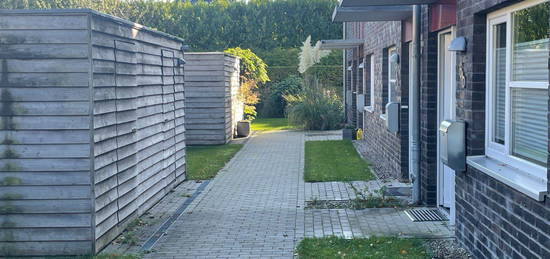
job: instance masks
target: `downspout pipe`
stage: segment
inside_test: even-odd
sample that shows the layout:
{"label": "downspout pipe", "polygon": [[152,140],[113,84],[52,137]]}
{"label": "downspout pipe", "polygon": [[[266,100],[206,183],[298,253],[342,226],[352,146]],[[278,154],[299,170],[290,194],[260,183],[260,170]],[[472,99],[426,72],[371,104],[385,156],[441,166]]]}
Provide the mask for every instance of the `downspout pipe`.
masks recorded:
{"label": "downspout pipe", "polygon": [[[347,123],[348,114],[347,113],[347,100],[346,95],[347,97],[346,73],[347,69],[346,54],[346,50],[345,48],[341,50],[343,54],[342,61],[343,75],[342,73],[343,81],[343,98],[344,114],[345,122]],[[346,22],[341,23],[343,24],[343,35],[342,37],[345,41],[346,37]]]}
{"label": "downspout pipe", "polygon": [[412,84],[409,90],[409,131],[410,139],[409,144],[411,148],[411,153],[410,166],[409,164],[411,179],[413,184],[412,197],[412,203],[417,204],[421,203],[420,181],[421,177],[420,176],[420,89],[421,79],[420,75],[421,59],[421,46],[420,42],[421,30],[421,5],[414,5],[413,10],[413,19],[412,23],[413,35],[412,46],[413,50],[412,57],[412,69],[411,67]]}

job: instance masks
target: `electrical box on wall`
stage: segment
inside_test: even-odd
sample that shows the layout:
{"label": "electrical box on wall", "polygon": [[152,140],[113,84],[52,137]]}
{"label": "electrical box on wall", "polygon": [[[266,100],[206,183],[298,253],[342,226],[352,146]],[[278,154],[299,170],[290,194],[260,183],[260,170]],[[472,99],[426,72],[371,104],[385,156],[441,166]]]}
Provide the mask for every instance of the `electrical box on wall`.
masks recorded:
{"label": "electrical box on wall", "polygon": [[465,122],[461,121],[454,121],[446,120],[441,123],[439,128],[440,134],[440,156],[443,163],[452,169],[456,171],[465,171],[466,167],[465,137]]}
{"label": "electrical box on wall", "polygon": [[400,108],[400,104],[401,103],[391,102],[386,105],[386,111],[387,115],[386,122],[386,126],[390,132],[395,133],[399,132],[399,120]]}
{"label": "electrical box on wall", "polygon": [[357,111],[359,112],[363,112],[365,105],[365,95],[361,94],[359,94],[356,96],[357,102],[356,101],[357,105]]}

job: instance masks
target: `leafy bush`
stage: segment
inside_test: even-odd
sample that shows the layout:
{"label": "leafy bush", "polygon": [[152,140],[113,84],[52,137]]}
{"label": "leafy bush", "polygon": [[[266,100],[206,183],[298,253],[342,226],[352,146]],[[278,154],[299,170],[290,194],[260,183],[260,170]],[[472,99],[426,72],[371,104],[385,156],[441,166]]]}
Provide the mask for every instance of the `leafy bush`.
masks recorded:
{"label": "leafy bush", "polygon": [[302,92],[303,86],[303,80],[300,76],[292,75],[279,82],[272,84],[269,89],[264,95],[265,96],[263,105],[262,114],[265,117],[283,117],[287,104],[284,96],[289,95],[296,95]]}
{"label": "leafy bush", "polygon": [[262,84],[269,81],[266,68],[267,66],[261,58],[260,58],[249,49],[242,49],[239,47],[225,50],[226,53],[239,57],[240,57],[240,78],[241,84],[239,90],[239,97],[244,104],[244,115],[247,120],[253,120],[257,115],[256,109],[255,105],[260,101],[259,97],[258,84]]}
{"label": "leafy bush", "polygon": [[307,130],[331,130],[341,128],[343,120],[343,103],[337,95],[328,91],[323,91],[316,78],[311,78],[305,87],[303,93],[296,95],[288,95],[283,98],[288,102],[287,111],[287,115],[289,119],[289,123],[299,128]]}
{"label": "leafy bush", "polygon": [[284,97],[288,104],[287,113],[290,123],[297,127],[309,130],[328,130],[341,128],[343,120],[343,104],[336,93],[327,89],[320,84],[316,74],[312,72],[312,67],[320,62],[322,57],[331,53],[320,49],[319,41],[312,47],[310,36],[303,43],[300,54],[299,71],[304,74],[305,78],[303,92],[297,95],[288,95]]}

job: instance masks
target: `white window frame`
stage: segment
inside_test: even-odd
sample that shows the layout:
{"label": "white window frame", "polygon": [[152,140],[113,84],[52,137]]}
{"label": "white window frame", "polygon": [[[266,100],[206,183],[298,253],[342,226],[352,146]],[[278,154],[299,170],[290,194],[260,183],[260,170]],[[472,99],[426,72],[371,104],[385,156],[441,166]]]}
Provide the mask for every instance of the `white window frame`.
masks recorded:
{"label": "white window frame", "polygon": [[[512,155],[511,148],[511,90],[514,88],[525,88],[548,89],[548,82],[516,81],[512,81],[511,77],[513,40],[513,21],[512,16],[514,12],[544,3],[546,0],[534,0],[524,2],[490,13],[487,17],[487,44],[486,48],[487,58],[487,70],[486,83],[487,88],[486,95],[486,127],[485,142],[486,156],[490,157],[514,168],[517,168],[538,178],[547,180],[547,168],[538,164],[532,162]],[[506,76],[505,119],[505,145],[494,142],[494,96],[495,88],[493,83],[494,75],[493,71],[494,65],[494,26],[502,23],[506,23],[507,50],[506,57]]]}
{"label": "white window frame", "polygon": [[[393,52],[397,53],[397,46],[393,46],[386,49],[387,61],[387,83],[388,99],[387,103],[384,103],[382,97],[382,105],[381,109],[385,112],[384,113],[380,115],[380,119],[387,120],[387,110],[385,110],[385,106],[389,103],[392,102],[392,89],[391,85],[392,83],[391,74],[395,72],[397,72],[392,69],[391,58],[391,53]],[[397,84],[397,75],[393,83]],[[383,96],[383,91],[382,94]]]}
{"label": "white window frame", "polygon": [[393,52],[397,53],[397,49],[394,45],[394,47],[390,47],[388,50],[388,103],[391,103],[392,101],[392,89],[391,85],[393,82],[396,86],[397,82],[397,75],[392,81],[391,76],[391,75],[396,72],[392,67],[391,56],[392,56],[391,53]]}
{"label": "white window frame", "polygon": [[[369,95],[370,93],[369,99],[370,97],[370,105],[365,108],[368,111],[372,113],[373,111],[374,113],[375,101],[374,74],[374,54],[366,55],[369,57],[370,61],[369,71],[370,75],[370,80],[369,85],[368,87],[370,88]],[[366,63],[366,59],[365,57],[365,61]]]}

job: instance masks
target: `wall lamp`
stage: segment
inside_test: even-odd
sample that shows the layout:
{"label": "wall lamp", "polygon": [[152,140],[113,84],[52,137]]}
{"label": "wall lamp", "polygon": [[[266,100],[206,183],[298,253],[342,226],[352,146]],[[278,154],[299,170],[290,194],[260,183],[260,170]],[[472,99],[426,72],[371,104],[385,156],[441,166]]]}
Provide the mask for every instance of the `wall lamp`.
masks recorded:
{"label": "wall lamp", "polygon": [[460,52],[465,52],[467,49],[467,41],[465,37],[456,37],[451,43],[448,48],[449,51]]}

